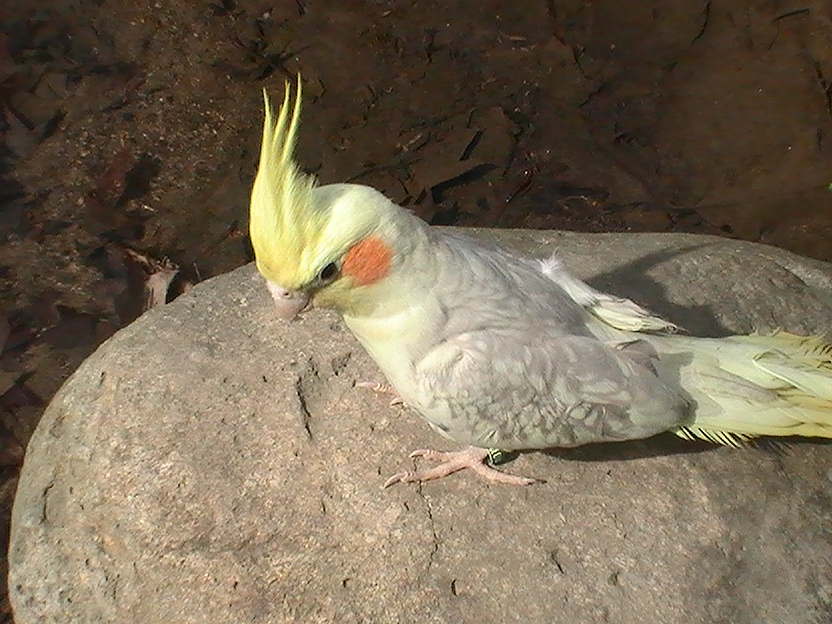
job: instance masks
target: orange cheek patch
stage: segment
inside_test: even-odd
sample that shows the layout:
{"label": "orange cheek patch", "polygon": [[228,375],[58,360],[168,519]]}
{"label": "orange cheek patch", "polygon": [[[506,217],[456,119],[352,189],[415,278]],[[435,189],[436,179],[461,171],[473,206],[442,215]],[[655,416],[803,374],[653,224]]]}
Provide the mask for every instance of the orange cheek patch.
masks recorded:
{"label": "orange cheek patch", "polygon": [[364,286],[371,284],[386,276],[390,268],[392,256],[390,248],[380,239],[376,237],[368,237],[355,244],[346,254],[342,267],[342,273],[353,277],[357,284]]}

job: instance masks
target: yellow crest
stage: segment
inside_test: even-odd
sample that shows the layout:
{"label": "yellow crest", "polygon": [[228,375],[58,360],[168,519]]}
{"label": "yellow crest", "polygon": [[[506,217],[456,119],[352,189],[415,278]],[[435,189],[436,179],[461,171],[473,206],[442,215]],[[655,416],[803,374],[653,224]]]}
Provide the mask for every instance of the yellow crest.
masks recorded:
{"label": "yellow crest", "polygon": [[314,178],[301,172],[293,158],[301,107],[301,84],[299,76],[294,106],[290,106],[291,86],[286,82],[284,99],[276,120],[270,100],[264,88],[265,115],[259,165],[251,196],[249,231],[258,269],[264,277],[289,288],[300,287],[308,277],[306,273],[313,259],[305,257],[316,247],[310,244],[321,230],[326,217],[317,210],[314,204],[313,195],[316,183]]}

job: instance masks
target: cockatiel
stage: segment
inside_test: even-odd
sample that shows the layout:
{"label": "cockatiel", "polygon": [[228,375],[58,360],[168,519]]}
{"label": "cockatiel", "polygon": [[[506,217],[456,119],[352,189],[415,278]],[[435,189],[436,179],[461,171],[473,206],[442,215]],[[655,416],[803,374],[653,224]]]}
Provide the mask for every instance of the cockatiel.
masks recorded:
{"label": "cockatiel", "polygon": [[317,185],[315,179],[301,172],[293,157],[301,104],[301,85],[291,106],[289,84],[277,120],[267,95],[259,167],[250,199],[250,235],[257,263],[280,316],[290,320],[313,304],[336,310],[381,369],[396,392],[438,432],[470,448],[457,452],[416,451],[410,456],[425,456],[441,463],[426,470],[395,474],[385,484],[435,479],[467,467],[494,481],[528,485],[535,480],[507,474],[490,467],[490,450],[517,451],[646,438],[662,432],[736,446],[756,436],[832,436],[832,346],[819,339],[782,333],[709,339],[673,335],[675,327],[631,301],[601,293],[569,274],[557,260],[532,261],[457,234],[433,228],[370,187],[350,184]]}

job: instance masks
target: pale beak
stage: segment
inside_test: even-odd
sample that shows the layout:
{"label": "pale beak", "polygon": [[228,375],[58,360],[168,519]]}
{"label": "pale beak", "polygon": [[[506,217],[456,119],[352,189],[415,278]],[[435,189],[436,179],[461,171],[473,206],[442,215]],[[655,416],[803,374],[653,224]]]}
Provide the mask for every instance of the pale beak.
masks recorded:
{"label": "pale beak", "polygon": [[306,292],[287,289],[270,281],[266,280],[267,287],[273,299],[277,311],[281,318],[288,320],[293,319],[310,305],[310,296]]}

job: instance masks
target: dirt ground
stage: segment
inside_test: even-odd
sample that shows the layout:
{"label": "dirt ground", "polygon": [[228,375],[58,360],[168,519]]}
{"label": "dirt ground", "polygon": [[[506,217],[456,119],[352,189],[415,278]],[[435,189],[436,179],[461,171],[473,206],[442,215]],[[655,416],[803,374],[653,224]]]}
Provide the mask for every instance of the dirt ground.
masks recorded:
{"label": "dirt ground", "polygon": [[826,1],[559,0],[376,1],[298,0],[193,2],[189,1],[22,0],[0,7],[0,416],[0,533],[5,537],[22,452],[48,399],[88,353],[142,311],[145,280],[162,267],[177,272],[168,297],[252,259],[245,232],[248,194],[256,164],[264,87],[279,98],[284,80],[302,73],[306,97],[298,160],[324,182],[351,181],[373,185],[434,223],[607,231],[682,231],[717,234],[774,244],[814,258],[832,259],[832,5]]}

